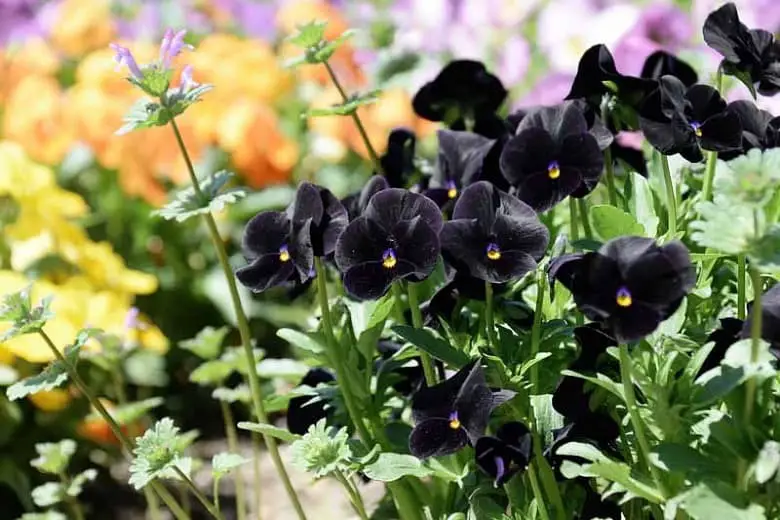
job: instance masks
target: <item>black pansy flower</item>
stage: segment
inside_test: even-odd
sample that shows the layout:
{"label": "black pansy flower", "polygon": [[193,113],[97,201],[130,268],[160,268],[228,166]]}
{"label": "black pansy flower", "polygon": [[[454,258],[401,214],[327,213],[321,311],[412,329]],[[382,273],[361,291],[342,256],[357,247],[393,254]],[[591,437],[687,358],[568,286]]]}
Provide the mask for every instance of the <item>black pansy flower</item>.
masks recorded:
{"label": "black pansy flower", "polygon": [[668,75],[677,77],[687,88],[697,83],[698,79],[697,73],[689,64],[673,55],[663,50],[658,50],[646,58],[640,76],[644,78],[657,80],[664,76]]}
{"label": "black pansy flower", "polygon": [[500,486],[507,482],[516,474],[526,469],[532,456],[532,435],[527,426],[519,422],[510,422],[502,425],[497,431],[495,436],[486,436],[478,439],[475,448],[475,455],[476,463],[480,469],[493,478],[496,486]]}
{"label": "black pansy flower", "polygon": [[578,103],[568,102],[557,106],[539,108],[527,114],[519,123],[516,135],[510,139],[504,148],[500,160],[501,170],[504,176],[515,189],[517,197],[538,211],[546,211],[570,195],[582,197],[591,191],[598,183],[604,164],[602,150],[596,138],[590,133],[586,117]]}
{"label": "black pansy flower", "polygon": [[562,461],[567,460],[580,463],[586,462],[578,457],[558,454],[558,448],[570,442],[576,442],[590,444],[606,452],[619,457],[616,441],[620,434],[620,427],[610,416],[597,412],[591,412],[575,421],[569,422],[559,429],[553,431],[553,440],[544,453],[545,458],[549,461],[552,468],[558,475]]}
{"label": "black pansy flower", "polygon": [[[761,314],[762,338],[770,344],[770,351],[776,358],[780,360],[780,284],[777,284],[762,295],[761,304]],[[751,337],[752,324],[753,318],[752,304],[747,317],[744,323],[741,335],[744,339]]]}
{"label": "black pansy flower", "polygon": [[492,391],[487,385],[483,369],[476,360],[465,366],[450,378],[434,386],[421,388],[412,398],[412,414],[415,424],[409,440],[410,453],[420,458],[446,455],[456,452],[470,443],[474,444],[484,435],[491,411],[512,397],[514,393],[505,391]]}
{"label": "black pansy flower", "polygon": [[302,282],[312,277],[314,272],[314,258],[329,255],[334,251],[337,239],[345,228],[348,220],[347,211],[336,197],[326,189],[304,182],[299,185],[295,198],[285,212],[264,212],[257,215],[248,222],[243,234],[243,249],[250,264],[236,270],[236,276],[241,283],[256,292],[261,292],[275,286],[281,285],[295,276]]}
{"label": "black pansy flower", "polygon": [[390,187],[389,183],[385,177],[373,175],[366,183],[360,192],[354,193],[349,195],[342,200],[342,203],[347,210],[349,221],[351,221],[363,214],[366,209],[371,198],[377,193]]}
{"label": "black pansy flower", "polygon": [[443,225],[441,212],[434,202],[422,195],[412,193],[402,189],[391,188],[377,192],[370,200],[364,213],[349,224],[338,239],[335,249],[335,261],[343,276],[344,287],[350,296],[361,300],[378,298],[385,294],[394,280],[405,279],[416,282],[423,280],[432,272],[437,262],[440,250],[439,235]]}
{"label": "black pansy flower", "polygon": [[556,279],[570,290],[579,309],[589,318],[604,323],[620,343],[635,341],[651,333],[678,308],[682,300],[695,285],[695,270],[691,263],[688,249],[679,241],[674,241],[659,247],[653,239],[629,236],[613,239],[602,246],[598,252],[570,254],[554,259],[549,268],[550,284]]}
{"label": "black pansy flower", "polygon": [[648,141],[660,152],[665,155],[680,154],[691,162],[700,162],[703,158],[702,149],[719,152],[726,152],[740,149],[742,131],[739,116],[727,109],[727,105],[716,89],[706,85],[698,84],[688,88],[678,79],[672,76],[663,76],[659,81],[659,87],[647,97],[640,110],[640,126]]}
{"label": "black pansy flower", "polygon": [[[596,370],[598,357],[605,352],[608,347],[617,345],[616,340],[607,334],[599,323],[591,323],[574,329],[574,335],[580,349],[578,358],[570,365],[569,369],[576,372],[588,372]],[[563,376],[552,395],[552,407],[569,421],[575,421],[580,420],[590,414],[590,395],[585,390],[586,381],[581,378],[569,376]]]}
{"label": "black pansy flower", "polygon": [[457,120],[450,125],[450,130],[465,131],[470,131],[474,133],[490,139],[496,139],[506,134],[509,129],[507,121],[493,112],[479,112],[475,114],[472,123],[471,128],[467,128],[465,119],[461,119]]}
{"label": "black pansy flower", "polygon": [[612,55],[606,45],[600,44],[592,47],[585,51],[579,62],[576,75],[569,93],[565,98],[566,100],[585,99],[591,106],[599,107],[605,94],[615,95],[621,103],[631,107],[637,107],[642,100],[655,86],[655,82],[651,79],[631,77],[618,72]]}
{"label": "black pansy flower", "polygon": [[[303,395],[290,399],[288,406],[287,417],[287,425],[290,432],[301,435],[305,434],[311,426],[315,424],[320,420],[329,416],[328,403],[322,399],[320,395]],[[312,368],[307,373],[302,380],[300,384],[314,388],[319,385],[335,381],[335,378],[331,372],[323,368]]]}
{"label": "black pansy flower", "polygon": [[712,332],[707,338],[704,344],[714,342],[713,348],[704,361],[697,375],[702,374],[720,365],[729,347],[741,339],[744,321],[736,318],[722,318],[720,321],[720,327]]}
{"label": "black pansy flower", "polygon": [[455,60],[447,64],[433,81],[426,83],[413,98],[413,108],[420,117],[432,121],[442,121],[453,123],[460,119],[473,120],[484,113],[495,113],[507,97],[507,91],[497,77],[487,71],[482,63],[470,60]]}
{"label": "black pansy flower", "polygon": [[703,34],[705,42],[724,57],[722,68],[726,74],[735,75],[753,91],[757,85],[758,93],[769,96],[780,92],[780,44],[769,31],[758,29],[749,29],[740,21],[734,3],[729,2],[708,15],[703,28]]}
{"label": "black pansy flower", "polygon": [[757,107],[752,101],[740,100],[728,104],[728,110],[738,116],[741,123],[742,133],[741,150],[719,153],[719,158],[728,161],[753,149],[763,150],[780,147],[780,116],[775,117],[770,113]]}
{"label": "black pansy flower", "polygon": [[521,276],[534,269],[538,260],[544,255],[549,241],[549,231],[539,220],[533,209],[516,198],[500,191],[486,181],[480,181],[466,188],[455,206],[451,220],[445,223],[440,236],[442,248],[451,256],[464,264],[472,277],[492,283],[503,283]]}
{"label": "black pansy flower", "polygon": [[581,512],[578,518],[582,520],[590,520],[594,519],[605,520],[622,520],[623,517],[620,505],[611,500],[603,499],[601,495],[596,491],[594,491],[586,480],[582,486],[585,490],[585,501]]}
{"label": "black pansy flower", "polygon": [[[396,376],[391,384],[392,388],[401,395],[407,396],[418,390],[424,383],[425,379],[420,357],[415,357],[398,362],[392,357],[401,350],[402,345],[390,340],[380,340],[376,346],[382,358],[378,362],[377,367],[378,371],[390,371]],[[443,365],[439,362],[436,363],[437,373],[443,375]]]}
{"label": "black pansy flower", "polygon": [[413,132],[405,128],[396,128],[391,131],[388,137],[388,144],[385,154],[380,158],[380,162],[384,176],[390,187],[401,188],[407,188],[410,179],[415,172],[414,160],[416,141],[416,137]]}
{"label": "black pansy flower", "polygon": [[482,169],[483,162],[494,145],[494,141],[472,132],[465,132],[446,130],[438,130],[437,134],[439,143],[438,156],[438,166],[430,181],[429,188],[422,193],[436,202],[439,207],[450,207],[459,196],[462,189],[476,181]]}

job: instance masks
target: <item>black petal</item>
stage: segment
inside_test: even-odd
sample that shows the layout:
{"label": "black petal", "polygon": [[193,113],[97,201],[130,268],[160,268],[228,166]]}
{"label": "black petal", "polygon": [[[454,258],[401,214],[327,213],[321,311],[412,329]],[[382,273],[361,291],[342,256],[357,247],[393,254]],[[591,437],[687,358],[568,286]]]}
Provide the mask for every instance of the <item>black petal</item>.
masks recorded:
{"label": "black petal", "polygon": [[500,157],[500,165],[502,173],[511,185],[517,186],[527,180],[529,176],[540,173],[547,175],[547,171],[551,162],[557,159],[558,152],[556,144],[552,136],[545,129],[533,127],[520,132],[507,142]]}
{"label": "black petal", "polygon": [[462,428],[455,429],[451,428],[449,419],[431,418],[418,423],[413,429],[409,439],[409,447],[411,454],[419,458],[426,458],[434,456],[442,456],[454,453],[468,445],[469,441],[466,431]]}
{"label": "black petal", "polygon": [[740,150],[742,146],[742,130],[739,116],[731,112],[725,111],[706,120],[700,128],[701,132],[700,145],[702,149],[719,152],[724,152]]}
{"label": "black petal", "polygon": [[413,193],[403,189],[391,188],[376,193],[370,201],[364,216],[388,231],[392,229],[399,221],[412,219],[418,217],[436,233],[440,233],[443,223],[441,212],[434,202],[422,195]]}
{"label": "black petal", "polygon": [[[561,178],[573,179],[578,176],[581,180],[581,185],[577,187],[582,189],[586,192],[579,196],[583,196],[593,190],[598,183],[604,166],[604,157],[595,138],[588,134],[566,136],[561,146],[560,159]],[[569,189],[563,187],[565,183],[561,182],[561,193]],[[573,190],[566,194],[574,194]]]}
{"label": "black petal", "polygon": [[688,294],[695,285],[696,277],[695,270],[691,263],[688,249],[679,241],[674,241],[659,247],[650,247],[645,249],[644,244],[640,244],[638,248],[643,251],[641,255],[628,261],[624,273],[626,283],[635,299],[654,306],[664,307]]}
{"label": "black petal", "polygon": [[367,207],[370,200],[376,193],[390,187],[386,178],[378,175],[374,175],[368,180],[363,188],[360,192],[351,194],[341,201],[348,213],[349,221],[361,216]]}
{"label": "black petal", "polygon": [[583,134],[588,132],[588,125],[581,104],[577,101],[568,101],[558,105],[546,107],[539,107],[528,112],[518,125],[516,132],[517,134],[529,128],[543,128],[552,136],[554,141],[561,143],[566,136]]}
{"label": "black petal", "polygon": [[277,212],[263,212],[258,214],[249,221],[245,227],[242,242],[245,254],[251,258],[272,253],[278,254],[281,246],[289,243],[292,230],[290,220],[285,213]]}
{"label": "black petal", "polygon": [[714,342],[714,346],[702,365],[697,375],[702,374],[718,366],[723,359],[729,347],[742,338],[743,320],[732,318],[723,318],[720,320],[721,326],[710,334],[704,343]]}
{"label": "black petal", "polygon": [[[771,344],[773,348],[777,348],[780,343],[780,284],[777,284],[763,294],[761,303],[762,311],[762,338]],[[742,337],[750,337],[751,333],[753,318],[753,311],[752,306],[743,327],[742,332]]]}
{"label": "black petal", "polygon": [[347,226],[338,239],[335,250],[335,262],[340,271],[344,273],[352,267],[369,262],[381,262],[383,258],[383,253],[390,247],[389,232],[364,215],[355,219]]}
{"label": "black petal", "polygon": [[466,132],[459,132],[441,129],[437,133],[439,142],[438,159],[438,169],[432,180],[432,187],[448,187],[447,182],[453,182],[457,188],[468,186],[475,181],[482,167],[483,161],[495,142],[476,133]]}
{"label": "black petal", "polygon": [[418,423],[431,418],[437,418],[448,419],[453,411],[461,389],[467,382],[474,370],[479,370],[476,359],[460,369],[456,374],[434,386],[421,388],[412,398],[412,416],[414,421]]}
{"label": "black petal", "polygon": [[258,257],[248,265],[237,269],[235,273],[238,280],[245,286],[251,289],[255,292],[262,292],[272,287],[284,284],[295,272],[295,266],[292,261],[282,262],[279,257],[278,253],[273,253]]}
{"label": "black petal", "polygon": [[388,140],[388,144],[386,152],[380,159],[380,163],[382,167],[383,173],[390,187],[399,188],[406,188],[408,179],[415,170],[414,163],[414,158],[416,142],[416,137],[414,133],[407,129],[403,128],[396,128],[391,131]]}
{"label": "black petal", "polygon": [[[321,396],[315,395],[306,395],[292,398],[289,402],[287,414],[287,425],[290,432],[301,435],[305,434],[311,426],[315,424],[321,419],[327,417],[329,413],[326,401],[322,400]],[[335,380],[333,374],[327,370],[320,368],[312,368],[306,374],[300,384],[312,387],[316,387],[317,385],[327,383]]]}
{"label": "black petal", "polygon": [[673,55],[663,50],[658,50],[646,58],[640,76],[644,78],[653,79],[659,79],[665,75],[669,75],[677,77],[685,85],[689,87],[698,82],[698,76],[694,69],[687,63]]}
{"label": "black petal", "polygon": [[414,267],[413,271],[418,281],[428,276],[434,269],[440,253],[440,242],[436,232],[417,216],[415,219],[402,221],[395,225],[391,232],[396,245],[395,249],[399,262],[407,262]]}

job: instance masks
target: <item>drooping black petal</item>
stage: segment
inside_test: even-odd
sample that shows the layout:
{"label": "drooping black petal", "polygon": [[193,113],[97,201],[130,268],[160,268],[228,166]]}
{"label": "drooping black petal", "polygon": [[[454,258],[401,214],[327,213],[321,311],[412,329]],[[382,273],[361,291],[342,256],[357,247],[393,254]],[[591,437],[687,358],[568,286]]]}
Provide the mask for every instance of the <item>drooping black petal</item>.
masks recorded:
{"label": "drooping black petal", "polygon": [[530,432],[524,424],[517,422],[506,423],[500,427],[495,437],[486,436],[479,439],[475,446],[475,457],[477,465],[486,473],[494,479],[496,486],[502,485],[510,480],[513,476],[527,467],[531,457],[532,445],[532,437]]}
{"label": "drooping black petal", "polygon": [[763,150],[776,147],[779,143],[774,140],[775,136],[771,124],[773,120],[772,114],[764,110],[759,109],[752,101],[740,100],[728,104],[727,112],[736,114],[740,121],[740,125],[742,129],[741,146],[739,150],[720,152],[718,157],[726,161],[730,160],[752,149],[757,148]]}
{"label": "drooping black petal", "polygon": [[[303,435],[308,431],[309,427],[315,424],[321,419],[328,417],[329,413],[327,402],[317,395],[305,395],[291,398],[288,405],[287,418],[287,426],[289,431],[296,434]],[[311,387],[315,387],[320,384],[332,382],[336,379],[331,372],[322,368],[312,368],[307,373],[299,384]]]}
{"label": "drooping black petal", "polygon": [[720,321],[721,326],[710,334],[704,343],[714,342],[714,346],[703,363],[697,375],[702,374],[718,366],[723,359],[729,347],[741,339],[744,321],[736,318],[722,318]]}
{"label": "drooping black petal", "polygon": [[646,58],[640,76],[643,78],[659,80],[662,76],[668,75],[676,77],[688,88],[698,82],[698,76],[695,70],[688,64],[674,55],[663,50],[658,50]]}
{"label": "drooping black petal", "polygon": [[378,175],[373,175],[366,183],[360,192],[351,194],[341,201],[348,213],[349,221],[351,221],[363,214],[371,198],[378,192],[390,187],[386,178]]}
{"label": "drooping black petal", "polygon": [[380,159],[380,163],[382,167],[383,173],[390,187],[399,188],[407,188],[409,179],[415,170],[414,163],[414,158],[416,143],[416,135],[411,131],[404,128],[396,128],[391,131],[388,138],[388,145],[385,153]]}
{"label": "drooping black petal", "polygon": [[365,216],[387,230],[392,229],[399,221],[412,219],[418,217],[437,234],[441,231],[443,220],[440,210],[434,203],[424,196],[401,189],[393,188],[377,192],[371,199],[365,212]]}
{"label": "drooping black petal", "polygon": [[418,91],[413,100],[413,108],[420,117],[433,121],[444,121],[448,116],[448,112],[454,111],[460,117],[472,117],[483,112],[493,113],[500,107],[508,93],[498,78],[488,72],[482,63],[470,60],[456,60],[447,64],[433,81],[426,84]]}
{"label": "drooping black petal", "polygon": [[[485,158],[492,148],[495,141],[474,133],[446,130],[442,129],[437,132],[439,142],[438,159],[438,167],[431,180],[430,187],[442,192],[445,200],[453,200],[457,198],[463,188],[476,181],[481,171]],[[425,195],[429,195],[432,190],[428,190]],[[435,196],[430,198],[436,200]]]}

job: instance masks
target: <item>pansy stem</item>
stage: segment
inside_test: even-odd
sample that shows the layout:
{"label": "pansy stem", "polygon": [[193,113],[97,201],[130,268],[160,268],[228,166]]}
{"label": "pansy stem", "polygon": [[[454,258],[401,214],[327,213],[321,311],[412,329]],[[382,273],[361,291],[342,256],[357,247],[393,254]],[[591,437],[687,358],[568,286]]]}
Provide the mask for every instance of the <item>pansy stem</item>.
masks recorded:
{"label": "pansy stem", "polygon": [[536,501],[538,511],[542,519],[543,520],[550,520],[549,514],[546,508],[545,499],[542,493],[534,465],[530,464],[528,467],[527,471],[532,490]]}
{"label": "pansy stem", "polygon": [[592,230],[590,224],[587,202],[586,198],[578,198],[577,201],[578,210],[580,221],[583,227],[584,237],[587,239],[592,239],[593,237]]}
{"label": "pansy stem", "polygon": [[668,233],[672,238],[677,234],[677,199],[676,192],[669,165],[668,157],[658,152],[656,152],[660,159],[663,171],[667,204],[667,213],[668,217],[667,226]]}
{"label": "pansy stem", "polygon": [[[356,111],[353,111],[351,115],[359,132],[374,167],[376,174],[381,175],[383,172],[380,160],[376,151],[371,143],[365,128]],[[342,98],[345,103],[349,102],[349,98],[346,92],[342,86],[329,62],[325,61],[323,64],[327,71],[332,82],[337,89]]]}
{"label": "pansy stem", "polygon": [[[132,453],[133,443],[128,436],[124,433],[119,425],[104,406],[101,401],[94,396],[78,373],[76,368],[59,350],[44,330],[40,328],[39,333],[47,345],[59,361],[64,365],[69,376],[80,392],[104,420],[120,443],[128,455]],[[158,494],[177,520],[189,520],[189,516],[184,512],[179,504],[158,481],[152,481],[149,486]]]}
{"label": "pansy stem", "polygon": [[489,348],[496,352],[498,348],[498,343],[495,332],[493,290],[493,285],[487,281],[485,283],[485,297],[486,301],[485,312],[485,320],[487,340]]}
{"label": "pansy stem", "polygon": [[[219,233],[216,222],[211,212],[207,211],[202,217],[205,221],[222,270],[225,276],[246,359],[250,367],[254,366],[254,354],[252,346],[252,337],[248,321],[241,302],[235,278],[227,254],[224,243]],[[295,489],[292,484],[281,457],[276,440],[273,436],[263,435],[264,441],[278,474],[300,520],[306,520],[306,516]],[[254,415],[260,423],[268,424],[259,377],[256,370],[248,370],[248,376],[252,398]],[[202,199],[203,195],[188,152],[173,117],[170,122],[189,173],[195,191]]]}
{"label": "pansy stem", "polygon": [[617,207],[618,203],[616,186],[615,181],[614,164],[613,164],[611,148],[609,147],[604,149],[605,174],[608,191],[609,202],[612,206]]}
{"label": "pansy stem", "polygon": [[638,457],[648,468],[655,483],[663,497],[667,497],[667,490],[658,468],[654,465],[650,459],[650,446],[645,432],[644,423],[639,411],[636,399],[632,375],[632,365],[628,349],[628,345],[622,343],[619,347],[619,360],[621,377],[624,396],[626,402],[626,406],[636,439],[638,447]]}
{"label": "pansy stem", "polygon": [[[413,327],[419,329],[423,329],[423,321],[419,301],[416,284],[409,282],[407,286],[408,301],[411,313]],[[438,383],[438,378],[431,357],[427,352],[420,350],[420,356],[427,385],[430,387]]]}
{"label": "pansy stem", "polygon": [[[220,403],[228,446],[229,451],[234,454],[240,454],[239,450],[238,437],[233,414],[229,403],[220,399]],[[246,490],[243,472],[240,467],[235,470],[234,475],[236,498],[236,507],[238,520],[246,520]]]}
{"label": "pansy stem", "polygon": [[[543,272],[537,276],[537,291],[533,322],[531,334],[531,359],[535,359],[539,352],[541,339],[541,332],[543,308],[546,290],[546,279]],[[531,367],[531,391],[532,395],[538,392],[539,373],[538,372],[538,362]]]}
{"label": "pansy stem", "polygon": [[391,286],[391,291],[394,301],[393,309],[394,317],[397,323],[402,324],[405,322],[404,312],[403,289],[400,282],[394,282]]}
{"label": "pansy stem", "polygon": [[575,241],[579,240],[579,227],[577,205],[577,199],[570,197],[568,201],[569,209],[569,223],[570,235],[571,241]]}
{"label": "pansy stem", "polygon": [[707,160],[705,170],[705,175],[703,183],[702,196],[702,201],[709,201],[712,197],[713,184],[718,155],[716,151],[707,151]]}
{"label": "pansy stem", "polygon": [[[759,361],[762,338],[763,317],[762,314],[762,283],[760,273],[753,264],[749,268],[754,295],[753,304],[751,310],[751,332],[750,336],[751,340],[750,361],[752,366],[756,365]],[[755,376],[747,379],[744,406],[744,420],[743,424],[750,424],[755,406],[756,389],[756,381]]]}
{"label": "pansy stem", "polygon": [[737,318],[744,321],[746,317],[746,285],[748,274],[746,264],[746,254],[737,254]]}
{"label": "pansy stem", "polygon": [[176,474],[190,491],[197,498],[212,517],[216,520],[224,520],[218,508],[201,492],[188,475],[185,474],[179,467],[174,465],[173,468]]}
{"label": "pansy stem", "polygon": [[342,471],[337,469],[334,473],[334,475],[344,488],[348,495],[355,511],[362,520],[369,520],[362,497],[349,479],[344,475]]}

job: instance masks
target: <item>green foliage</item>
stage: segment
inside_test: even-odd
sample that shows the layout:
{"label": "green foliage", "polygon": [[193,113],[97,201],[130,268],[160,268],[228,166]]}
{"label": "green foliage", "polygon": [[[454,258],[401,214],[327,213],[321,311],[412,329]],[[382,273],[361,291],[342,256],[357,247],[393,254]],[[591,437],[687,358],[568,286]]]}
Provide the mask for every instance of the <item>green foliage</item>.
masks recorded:
{"label": "green foliage", "polygon": [[739,203],[750,208],[761,209],[768,203],[780,183],[780,150],[774,149],[763,151],[756,149],[752,149],[745,154],[727,162],[719,161],[717,165],[715,181],[715,191],[735,203]]}
{"label": "green foliage", "polygon": [[632,215],[610,205],[596,205],[591,207],[590,213],[593,229],[601,240],[607,241],[620,236],[633,235],[644,236],[645,229],[642,224],[638,223]]}
{"label": "green foliage", "polygon": [[187,475],[192,461],[184,457],[183,452],[185,440],[179,433],[180,429],[176,427],[170,418],[164,418],[157,422],[139,438],[133,451],[135,457],[130,466],[130,476],[129,483],[137,490],[144,488],[151,480],[158,478],[176,478],[177,469]]}
{"label": "green foliage", "polygon": [[382,453],[372,462],[364,466],[363,471],[365,475],[373,480],[384,482],[390,482],[395,481],[405,476],[412,476],[420,478],[424,478],[429,476],[433,473],[429,468],[425,467],[419,459],[410,455],[391,453]]}
{"label": "green foliage", "polygon": [[38,458],[31,460],[31,465],[41,472],[58,475],[64,472],[76,450],[76,442],[70,439],[64,439],[56,443],[40,443],[35,445],[35,449],[38,454]]}
{"label": "green foliage", "polygon": [[[190,381],[203,386],[216,386],[220,385],[233,373],[238,372],[243,374],[247,374],[247,361],[244,355],[242,347],[226,348],[220,358],[204,362],[195,369],[190,375]],[[264,351],[260,349],[253,349],[256,363],[260,362],[264,356]]]}
{"label": "green foliage", "polygon": [[340,46],[351,38],[355,33],[351,30],[347,30],[335,39],[331,41],[325,40],[325,28],[328,22],[315,20],[298,26],[297,30],[294,33],[287,37],[287,41],[305,50],[304,54],[287,61],[284,65],[287,67],[295,67],[304,64],[317,64],[326,63]]}
{"label": "green foliage", "polygon": [[348,116],[354,114],[361,106],[374,103],[379,97],[381,91],[377,90],[373,90],[362,94],[356,93],[349,96],[346,101],[331,106],[326,108],[313,108],[308,110],[306,114],[309,117],[338,116]]}
{"label": "green foliage", "polygon": [[319,478],[340,470],[347,468],[352,454],[348,441],[349,436],[345,427],[339,430],[327,426],[325,420],[320,420],[316,425],[312,425],[306,434],[292,444],[291,449],[292,461],[295,466]]}
{"label": "green foliage", "polygon": [[205,327],[193,338],[180,342],[181,347],[192,352],[204,360],[211,360],[215,359],[219,356],[223,342],[229,331],[228,327],[221,327],[217,328],[211,327]]}
{"label": "green foliage", "polygon": [[468,363],[470,358],[464,353],[454,348],[447,342],[439,338],[429,329],[416,329],[410,326],[404,325],[397,325],[392,327],[393,331],[405,340],[426,352],[432,356],[443,361],[451,366],[458,368]]}
{"label": "green foliage", "polygon": [[4,295],[0,307],[0,322],[11,322],[10,328],[0,334],[0,344],[20,335],[39,332],[48,320],[52,318],[53,314],[50,309],[52,297],[46,297],[34,306],[31,299],[32,286],[28,286],[19,291]]}
{"label": "green foliage", "polygon": [[249,460],[237,454],[229,453],[218,453],[212,459],[212,475],[215,480],[219,480],[241,466],[249,462]]}
{"label": "green foliage", "polygon": [[301,436],[295,434],[285,429],[268,424],[247,422],[238,422],[238,428],[258,433],[279,439],[286,442],[290,442],[300,440]]}
{"label": "green foliage", "polygon": [[228,206],[233,204],[245,196],[246,192],[241,188],[224,188],[235,175],[231,172],[222,170],[207,177],[200,182],[200,194],[191,186],[183,189],[174,194],[172,199],[161,209],[154,212],[154,214],[166,220],[173,220],[181,222],[196,216],[224,210]]}
{"label": "green foliage", "polygon": [[156,98],[162,96],[161,100],[142,98],[135,102],[123,118],[124,124],[115,133],[120,136],[138,130],[168,125],[175,117],[183,113],[187,108],[201,99],[203,95],[212,89],[211,85],[199,85],[187,91],[177,89],[167,90],[169,85],[165,84],[165,90],[159,93],[146,92]]}

